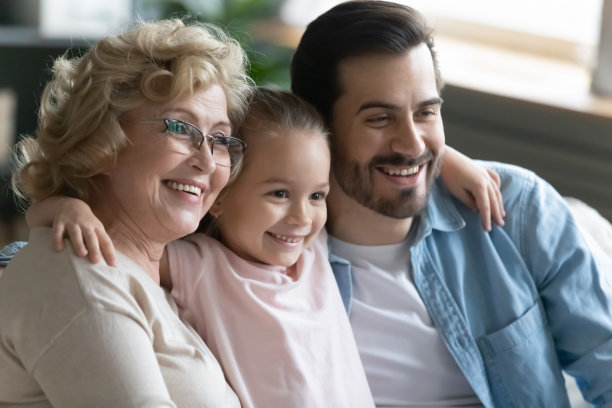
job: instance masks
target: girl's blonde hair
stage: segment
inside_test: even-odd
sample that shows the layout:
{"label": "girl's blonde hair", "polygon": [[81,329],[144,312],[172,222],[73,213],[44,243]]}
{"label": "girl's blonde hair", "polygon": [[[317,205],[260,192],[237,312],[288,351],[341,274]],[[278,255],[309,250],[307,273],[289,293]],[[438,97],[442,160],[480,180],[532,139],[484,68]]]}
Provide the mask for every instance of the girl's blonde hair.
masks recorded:
{"label": "girl's blonde hair", "polygon": [[278,135],[279,131],[308,130],[318,134],[328,140],[329,136],[328,132],[321,116],[314,107],[307,102],[290,92],[263,87],[255,87],[251,92],[245,118],[238,130],[238,136],[248,144],[250,138],[268,135]]}
{"label": "girl's blonde hair", "polygon": [[15,156],[17,165],[12,181],[15,192],[21,199],[41,200],[53,195],[71,196],[87,201],[96,185],[96,177],[114,164],[118,153],[128,143],[119,122],[123,114],[140,106],[145,102],[170,103],[213,84],[221,86],[226,93],[229,117],[235,128],[242,120],[251,86],[246,70],[248,60],[240,45],[219,28],[209,24],[186,23],[178,18],[153,22],[140,22],[132,29],[120,34],[106,37],[91,47],[82,57],[71,59],[62,56],[56,60],[52,69],[53,79],[46,85],[42,97],[35,139],[27,137],[18,144]]}

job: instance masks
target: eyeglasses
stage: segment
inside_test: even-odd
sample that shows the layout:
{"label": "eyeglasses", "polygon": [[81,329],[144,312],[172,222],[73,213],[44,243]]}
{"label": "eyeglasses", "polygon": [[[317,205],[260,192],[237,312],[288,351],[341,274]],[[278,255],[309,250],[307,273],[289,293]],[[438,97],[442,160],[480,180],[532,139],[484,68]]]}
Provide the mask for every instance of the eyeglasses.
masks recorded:
{"label": "eyeglasses", "polygon": [[221,132],[214,134],[204,134],[199,128],[192,124],[184,121],[173,119],[164,118],[163,120],[166,126],[166,130],[170,136],[180,141],[190,142],[196,150],[200,150],[205,140],[207,145],[216,164],[226,167],[234,166],[239,163],[243,156],[247,145],[244,141],[231,136],[227,136]]}

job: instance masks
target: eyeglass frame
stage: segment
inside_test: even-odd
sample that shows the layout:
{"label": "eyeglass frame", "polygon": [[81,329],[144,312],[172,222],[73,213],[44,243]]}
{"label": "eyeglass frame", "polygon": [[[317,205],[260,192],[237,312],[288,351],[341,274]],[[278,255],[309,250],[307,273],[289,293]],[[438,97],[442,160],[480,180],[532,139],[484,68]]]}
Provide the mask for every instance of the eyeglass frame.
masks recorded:
{"label": "eyeglass frame", "polygon": [[[190,137],[193,147],[199,152],[206,139],[210,151],[211,157],[215,158],[214,149],[215,144],[228,147],[228,153],[230,157],[230,165],[228,166],[215,162],[217,164],[224,167],[235,167],[240,163],[248,146],[246,142],[237,137],[225,135],[223,136],[218,136],[204,133],[199,127],[189,122],[183,120],[168,118],[162,118],[160,119],[166,127],[165,131],[170,134],[169,136],[177,140],[181,140],[172,135],[178,133],[170,130],[171,125],[177,123],[196,130],[201,137],[198,141],[192,134],[194,133],[187,133]],[[229,144],[219,143],[219,139],[224,139],[236,142],[242,147],[239,157],[232,163],[232,155],[229,149]],[[142,121],[148,123],[154,122],[158,120]]]}

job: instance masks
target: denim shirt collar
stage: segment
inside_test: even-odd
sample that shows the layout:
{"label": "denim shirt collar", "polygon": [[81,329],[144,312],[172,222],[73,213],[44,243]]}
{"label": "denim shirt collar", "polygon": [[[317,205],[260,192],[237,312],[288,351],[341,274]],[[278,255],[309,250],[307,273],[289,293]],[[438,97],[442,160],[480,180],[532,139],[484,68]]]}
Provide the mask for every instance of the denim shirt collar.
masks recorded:
{"label": "denim shirt collar", "polygon": [[[446,187],[440,179],[437,179],[433,186],[429,197],[427,206],[420,215],[414,217],[415,226],[409,233],[414,244],[430,234],[433,229],[445,232],[455,231],[465,227],[466,223],[456,206],[456,202]],[[328,250],[330,262],[351,265],[348,261],[332,253],[331,242],[328,238]]]}
{"label": "denim shirt collar", "polygon": [[458,230],[465,227],[466,223],[456,206],[460,205],[450,194],[446,187],[439,178],[432,187],[427,206],[421,214],[414,219],[415,225],[409,234],[409,238],[414,244],[431,234],[432,230],[438,230],[444,232],[449,232]]}

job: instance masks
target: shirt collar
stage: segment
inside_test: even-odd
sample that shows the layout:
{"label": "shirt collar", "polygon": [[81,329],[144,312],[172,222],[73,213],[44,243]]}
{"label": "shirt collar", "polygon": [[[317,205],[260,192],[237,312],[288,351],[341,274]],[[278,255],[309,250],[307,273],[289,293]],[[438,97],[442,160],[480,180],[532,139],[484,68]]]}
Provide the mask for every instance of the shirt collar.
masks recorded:
{"label": "shirt collar", "polygon": [[445,232],[455,231],[465,227],[466,223],[456,207],[456,202],[441,180],[438,178],[432,187],[427,206],[420,215],[414,218],[414,226],[409,234],[409,239],[414,243],[431,234],[433,229]]}

